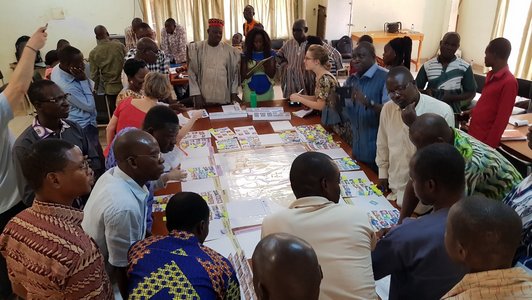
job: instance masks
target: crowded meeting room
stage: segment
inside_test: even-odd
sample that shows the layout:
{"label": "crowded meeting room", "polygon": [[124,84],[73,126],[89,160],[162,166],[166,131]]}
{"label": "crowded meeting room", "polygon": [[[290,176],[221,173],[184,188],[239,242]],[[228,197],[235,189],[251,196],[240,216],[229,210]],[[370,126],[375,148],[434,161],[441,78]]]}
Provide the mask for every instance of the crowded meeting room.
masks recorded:
{"label": "crowded meeting room", "polygon": [[532,0],[139,0],[47,1],[4,1],[0,22],[5,32],[0,54],[0,300],[37,299],[80,299],[376,300],[499,300],[532,299]]}

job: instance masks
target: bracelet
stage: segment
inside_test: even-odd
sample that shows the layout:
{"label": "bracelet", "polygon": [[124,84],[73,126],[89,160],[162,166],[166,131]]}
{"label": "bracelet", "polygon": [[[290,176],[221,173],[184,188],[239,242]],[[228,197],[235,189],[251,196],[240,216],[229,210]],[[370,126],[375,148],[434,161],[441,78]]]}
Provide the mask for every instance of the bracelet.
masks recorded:
{"label": "bracelet", "polygon": [[38,53],[38,50],[37,50],[32,47],[28,45],[24,46],[32,50],[36,53]]}

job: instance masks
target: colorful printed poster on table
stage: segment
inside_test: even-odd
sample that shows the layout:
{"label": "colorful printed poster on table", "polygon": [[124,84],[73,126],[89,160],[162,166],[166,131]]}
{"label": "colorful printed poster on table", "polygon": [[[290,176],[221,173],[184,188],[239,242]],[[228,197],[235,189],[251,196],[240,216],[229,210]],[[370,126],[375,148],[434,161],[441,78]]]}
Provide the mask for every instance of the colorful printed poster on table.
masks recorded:
{"label": "colorful printed poster on table", "polygon": [[376,231],[387,228],[390,228],[398,223],[400,212],[396,209],[391,210],[375,210],[368,213],[368,218],[371,225],[374,229]]}
{"label": "colorful printed poster on table", "polygon": [[320,142],[331,141],[333,140],[332,135],[327,132],[320,124],[315,124],[313,125],[305,125],[297,126],[296,129],[300,134],[303,141],[306,142]]}
{"label": "colorful printed poster on table", "polygon": [[258,136],[258,134],[254,126],[243,126],[239,127],[235,127],[233,128],[235,133],[238,138],[245,137],[254,137]]}
{"label": "colorful printed poster on table", "polygon": [[209,139],[211,138],[211,134],[209,130],[203,130],[199,131],[191,131],[187,133],[183,139],[183,140],[200,139]]}
{"label": "colorful printed poster on table", "polygon": [[186,169],[187,175],[187,176],[185,181],[201,179],[210,178],[220,176],[218,175],[222,173],[217,169],[220,169],[216,166],[206,166],[202,167],[198,167],[188,168]]}
{"label": "colorful printed poster on table", "polygon": [[300,136],[298,132],[294,131],[285,131],[278,134],[283,141],[283,143],[290,144],[297,143],[301,143],[302,141]]}
{"label": "colorful printed poster on table", "polygon": [[345,158],[335,159],[334,160],[334,161],[337,165],[340,171],[351,171],[360,170],[360,167],[352,158],[348,157],[343,157]]}
{"label": "colorful printed poster on table", "polygon": [[342,176],[340,184],[341,190],[341,197],[351,197],[370,196],[375,195],[382,196],[382,192],[378,188],[377,186],[367,179],[363,178],[356,178],[350,179]]}
{"label": "colorful printed poster on table", "polygon": [[215,128],[217,129],[211,128],[209,131],[216,140],[222,140],[231,139],[236,137],[235,133],[228,127],[223,127],[221,128]]}
{"label": "colorful printed poster on table", "polygon": [[340,146],[333,140],[319,140],[321,141],[307,142],[309,149],[309,150],[314,151],[326,149],[331,149],[340,148]]}
{"label": "colorful printed poster on table", "polygon": [[241,150],[240,145],[237,139],[235,138],[230,138],[232,139],[217,140],[215,141],[218,152],[227,152]]}
{"label": "colorful printed poster on table", "polygon": [[258,136],[253,136],[249,137],[239,137],[238,140],[243,150],[251,149],[262,148],[262,145]]}

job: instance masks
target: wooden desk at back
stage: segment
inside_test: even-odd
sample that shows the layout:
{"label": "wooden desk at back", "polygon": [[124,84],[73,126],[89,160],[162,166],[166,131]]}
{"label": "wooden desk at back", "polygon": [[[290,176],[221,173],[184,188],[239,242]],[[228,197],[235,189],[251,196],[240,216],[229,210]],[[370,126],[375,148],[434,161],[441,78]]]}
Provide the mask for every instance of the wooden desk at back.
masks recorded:
{"label": "wooden desk at back", "polygon": [[[512,154],[519,158],[527,161],[532,162],[532,150],[528,146],[528,141],[524,140],[525,141],[505,141],[501,142],[501,146],[506,150]],[[513,118],[524,120],[528,120],[529,126],[532,126],[532,113],[527,113],[529,114],[514,115]],[[506,129],[512,129],[519,130],[523,135],[527,135],[528,131],[528,126],[515,127],[515,126],[508,124]]]}
{"label": "wooden desk at back", "polygon": [[414,41],[419,41],[418,45],[418,49],[417,56],[416,60],[411,59],[411,62],[416,65],[416,71],[418,71],[420,66],[421,50],[424,37],[424,33],[406,30],[401,31],[403,32],[395,33],[390,33],[383,31],[354,32],[352,32],[352,41],[357,42],[360,38],[360,37],[364,35],[368,35],[372,37],[374,44],[379,43],[387,43],[393,39],[406,36],[410,37]]}
{"label": "wooden desk at back", "polygon": [[[211,128],[219,128],[227,126],[232,129],[233,127],[253,125],[258,134],[263,134],[274,133],[268,121],[253,121],[251,115],[246,118],[218,120],[211,120],[207,118],[197,120],[192,129],[193,130],[207,130]],[[152,233],[155,235],[162,235],[167,234],[166,226],[163,220],[164,212],[155,212],[153,215],[153,222]],[[320,116],[313,114],[302,119],[292,115],[291,123],[293,126],[319,124],[320,122]],[[301,109],[298,107],[289,107],[287,101],[278,100],[276,101],[270,101],[260,102],[259,106],[271,107],[276,106],[283,106],[285,111],[292,112]],[[177,193],[181,191],[181,183],[170,183],[166,188],[155,192],[156,195],[165,195]],[[368,167],[362,163],[358,163],[371,181],[376,182],[378,178],[377,174]],[[341,139],[328,128],[326,129],[333,134],[333,137],[348,154],[351,155],[351,147]],[[207,109],[210,112],[219,112],[223,110],[219,107],[212,107]],[[214,139],[212,139],[213,147],[215,149]]]}

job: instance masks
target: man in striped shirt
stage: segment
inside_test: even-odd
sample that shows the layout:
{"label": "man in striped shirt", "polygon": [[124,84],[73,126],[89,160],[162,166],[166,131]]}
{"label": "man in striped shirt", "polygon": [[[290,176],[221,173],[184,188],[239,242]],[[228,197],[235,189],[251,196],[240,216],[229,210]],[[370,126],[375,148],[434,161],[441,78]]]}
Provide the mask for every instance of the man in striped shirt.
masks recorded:
{"label": "man in striped shirt", "polygon": [[460,112],[463,106],[467,107],[476,94],[476,84],[471,65],[462,59],[455,56],[455,54],[460,45],[460,37],[458,33],[454,32],[447,32],[440,42],[440,54],[424,63],[416,78],[416,85],[420,90],[425,89],[423,92],[450,105],[455,113]]}
{"label": "man in striped shirt", "polygon": [[15,294],[25,299],[113,299],[109,279],[105,270],[103,258],[95,242],[80,228],[84,212],[72,207],[73,199],[90,192],[93,181],[93,173],[79,147],[63,140],[53,139],[45,139],[34,144],[22,164],[23,173],[29,185],[35,192],[35,200],[32,206],[21,212],[8,223],[0,237],[0,251],[7,261],[8,272]]}
{"label": "man in striped shirt", "polygon": [[294,22],[292,29],[293,35],[293,39],[288,40],[278,52],[276,57],[280,60],[281,74],[281,85],[284,98],[289,98],[291,94],[300,92],[305,95],[314,95],[315,80],[315,76],[313,72],[305,70],[304,61],[306,47],[308,43],[307,38],[308,27],[305,20],[301,19]]}

